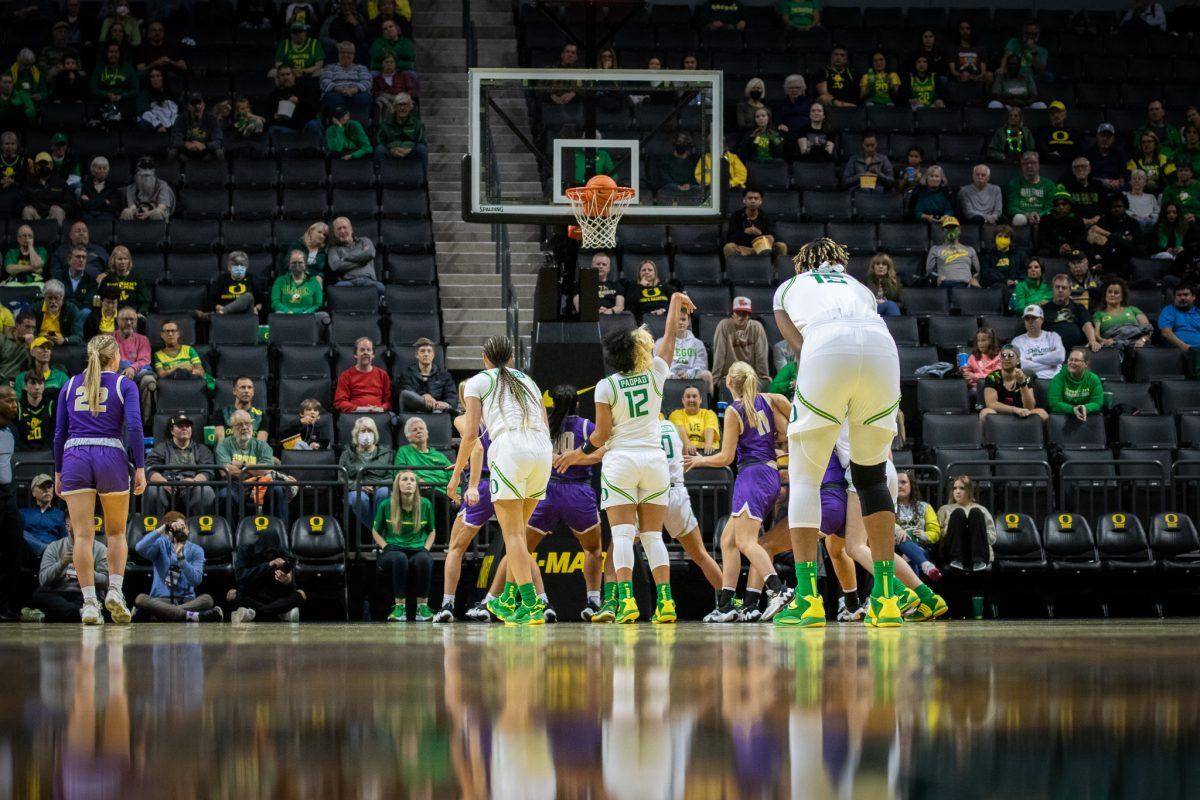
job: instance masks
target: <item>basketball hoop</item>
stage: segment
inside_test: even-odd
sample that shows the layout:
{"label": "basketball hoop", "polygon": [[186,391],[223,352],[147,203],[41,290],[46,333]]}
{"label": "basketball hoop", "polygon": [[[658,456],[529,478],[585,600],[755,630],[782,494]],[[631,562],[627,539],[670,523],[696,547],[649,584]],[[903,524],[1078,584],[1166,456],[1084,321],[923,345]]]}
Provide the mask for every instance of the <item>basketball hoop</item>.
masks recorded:
{"label": "basketball hoop", "polygon": [[[631,187],[618,186],[613,179],[605,175],[598,175],[588,180],[587,185],[567,188],[564,193],[570,201],[580,234],[583,249],[603,249],[616,247],[616,229],[625,210],[636,194]],[[574,230],[568,232],[573,235]]]}

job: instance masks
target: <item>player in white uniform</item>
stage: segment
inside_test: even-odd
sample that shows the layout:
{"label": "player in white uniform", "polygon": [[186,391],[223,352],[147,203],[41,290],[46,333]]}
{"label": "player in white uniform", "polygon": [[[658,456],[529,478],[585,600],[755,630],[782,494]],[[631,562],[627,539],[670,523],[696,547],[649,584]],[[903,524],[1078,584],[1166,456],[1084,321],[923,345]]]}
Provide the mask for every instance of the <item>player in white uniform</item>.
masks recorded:
{"label": "player in white uniform", "polygon": [[457,463],[464,464],[479,436],[479,425],[483,422],[491,441],[487,456],[493,505],[505,541],[509,573],[518,586],[520,605],[507,623],[517,625],[544,624],[544,606],[538,598],[531,578],[533,566],[526,547],[526,525],[548,484],[553,458],[546,413],[541,401],[541,391],[530,377],[509,367],[513,357],[513,344],[506,336],[492,336],[484,345],[482,354],[485,369],[467,381],[464,391],[466,421]]}
{"label": "player in white uniform", "polygon": [[719,591],[722,584],[722,574],[719,566],[705,549],[698,522],[695,517],[684,479],[683,446],[678,429],[674,424],[660,419],[660,442],[667,459],[670,478],[670,486],[664,526],[666,532],[682,546],[687,556],[699,567],[710,584]]}
{"label": "player in white uniform", "polygon": [[694,311],[694,304],[681,292],[672,296],[663,335],[655,352],[653,337],[644,326],[632,331],[615,331],[604,338],[605,360],[618,371],[602,380],[595,389],[596,425],[588,441],[580,448],[559,456],[554,467],[561,472],[601,447],[605,447],[601,470],[601,506],[605,511],[612,533],[613,564],[617,579],[617,623],[635,622],[640,614],[632,591],[633,545],[635,537],[640,539],[656,585],[656,610],[651,622],[667,624],[676,620],[675,604],[671,596],[669,558],[662,536],[662,532],[671,481],[665,454],[662,448],[659,421],[663,387],[669,373],[680,315]]}
{"label": "player in white uniform", "polygon": [[789,525],[799,587],[791,604],[774,619],[777,625],[824,626],[824,605],[816,586],[818,537],[821,518],[820,484],[844,421],[849,423],[850,469],[858,493],[874,565],[874,582],[865,620],[874,627],[897,627],[903,622],[894,574],[894,505],[886,482],[886,463],[896,431],[896,416],[900,395],[899,361],[895,342],[876,309],[874,294],[844,271],[850,257],[843,247],[824,237],[803,246],[794,260],[797,274],[778,288],[774,300],[775,317],[782,335],[800,355],[792,417],[788,430],[789,452]]}

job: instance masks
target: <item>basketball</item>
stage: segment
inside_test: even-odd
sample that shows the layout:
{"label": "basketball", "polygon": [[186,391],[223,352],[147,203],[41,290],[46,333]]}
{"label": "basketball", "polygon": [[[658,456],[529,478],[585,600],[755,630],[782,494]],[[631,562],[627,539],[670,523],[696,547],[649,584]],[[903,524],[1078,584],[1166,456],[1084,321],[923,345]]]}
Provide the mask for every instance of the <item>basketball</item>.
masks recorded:
{"label": "basketball", "polygon": [[584,211],[589,215],[594,216],[607,214],[612,202],[613,192],[617,187],[616,182],[608,175],[599,174],[589,179],[586,183],[586,187],[597,190],[590,197],[584,201]]}

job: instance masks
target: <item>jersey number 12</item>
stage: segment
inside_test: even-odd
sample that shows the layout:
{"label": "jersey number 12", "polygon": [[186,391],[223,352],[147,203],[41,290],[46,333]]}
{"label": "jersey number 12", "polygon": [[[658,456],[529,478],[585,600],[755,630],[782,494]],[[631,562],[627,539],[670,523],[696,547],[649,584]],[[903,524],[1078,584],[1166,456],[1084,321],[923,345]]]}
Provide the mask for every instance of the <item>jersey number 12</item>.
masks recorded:
{"label": "jersey number 12", "polygon": [[626,396],[628,414],[630,418],[637,418],[647,416],[646,406],[648,402],[648,390],[644,388],[627,391]]}

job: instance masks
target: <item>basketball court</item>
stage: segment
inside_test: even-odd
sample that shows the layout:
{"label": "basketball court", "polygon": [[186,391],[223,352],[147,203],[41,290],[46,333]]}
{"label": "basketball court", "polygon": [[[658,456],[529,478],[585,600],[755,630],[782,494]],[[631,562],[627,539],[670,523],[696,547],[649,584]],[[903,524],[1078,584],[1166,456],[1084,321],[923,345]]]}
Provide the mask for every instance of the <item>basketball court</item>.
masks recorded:
{"label": "basketball court", "polygon": [[877,632],[853,624],[812,631],[777,631],[767,626],[566,626],[526,629],[460,624],[445,627],[338,625],[27,627],[0,628],[0,663],[8,688],[0,705],[0,795],[18,800],[47,797],[396,798],[739,798],[1194,797],[1200,783],[1195,757],[1200,691],[1193,660],[1200,638],[1193,623],[1137,620],[1121,622],[949,622]]}

